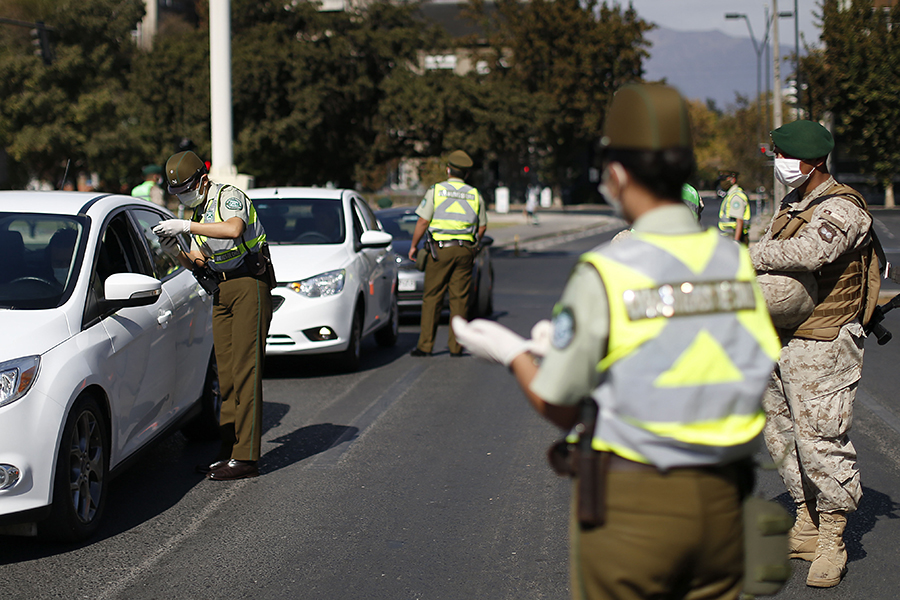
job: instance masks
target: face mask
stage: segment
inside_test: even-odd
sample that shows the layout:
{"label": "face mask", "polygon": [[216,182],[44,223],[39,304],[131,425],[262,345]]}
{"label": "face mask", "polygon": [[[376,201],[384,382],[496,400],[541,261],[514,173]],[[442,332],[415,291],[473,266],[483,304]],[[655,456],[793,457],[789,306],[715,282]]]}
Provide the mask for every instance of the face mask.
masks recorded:
{"label": "face mask", "polygon": [[800,171],[800,160],[791,158],[780,158],[776,157],[774,162],[775,176],[781,183],[793,189],[802,185],[809,177],[812,172],[805,174]]}
{"label": "face mask", "polygon": [[61,283],[65,283],[68,273],[68,267],[64,267],[60,268],[53,268],[54,277],[57,281]]}
{"label": "face mask", "polygon": [[201,190],[209,186],[204,186],[204,181],[201,181],[197,188],[176,195],[180,203],[189,208],[195,207],[203,201],[206,195],[205,191],[201,193]]}
{"label": "face mask", "polygon": [[619,191],[624,186],[627,176],[623,168],[617,163],[612,163],[604,170],[598,190],[604,198],[610,205],[613,209],[615,215],[620,217],[623,216],[623,210],[620,198],[613,194],[609,185],[611,170],[615,169],[617,177],[619,181]]}

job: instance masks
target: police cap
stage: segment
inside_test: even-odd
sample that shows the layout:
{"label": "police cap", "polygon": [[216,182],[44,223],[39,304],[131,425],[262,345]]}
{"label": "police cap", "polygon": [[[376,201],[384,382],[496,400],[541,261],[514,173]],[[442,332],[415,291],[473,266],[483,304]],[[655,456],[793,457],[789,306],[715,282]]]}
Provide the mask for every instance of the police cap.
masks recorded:
{"label": "police cap", "polygon": [[448,156],[448,164],[452,167],[465,170],[471,168],[474,164],[470,156],[464,150],[455,150]]}
{"label": "police cap", "polygon": [[687,104],[675,88],[659,84],[633,84],[624,86],[617,91],[607,112],[604,127],[604,135],[600,142],[603,147],[613,149],[658,151],[673,148],[692,148],[692,142]]}
{"label": "police cap", "polygon": [[772,131],[771,135],[774,145],[783,153],[791,157],[804,160],[820,158],[828,155],[834,149],[834,141],[830,131],[817,122],[808,120],[796,120]]}
{"label": "police cap", "polygon": [[192,151],[183,151],[173,155],[166,161],[165,171],[166,179],[169,193],[176,194],[182,193],[191,188],[207,171],[206,167],[202,160]]}

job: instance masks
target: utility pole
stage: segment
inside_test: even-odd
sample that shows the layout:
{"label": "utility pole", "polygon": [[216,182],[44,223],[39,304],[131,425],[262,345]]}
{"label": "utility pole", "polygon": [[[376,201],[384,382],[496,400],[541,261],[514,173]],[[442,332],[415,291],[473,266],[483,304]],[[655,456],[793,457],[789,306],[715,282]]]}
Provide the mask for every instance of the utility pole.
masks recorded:
{"label": "utility pole", "polygon": [[[772,10],[773,18],[772,28],[773,38],[773,52],[774,56],[773,71],[774,78],[773,89],[773,130],[782,126],[782,105],[780,64],[781,60],[779,44],[779,29],[778,24],[780,16],[777,5],[777,0],[772,0],[773,12]],[[773,188],[775,207],[779,202],[787,192],[784,187],[773,174]]]}

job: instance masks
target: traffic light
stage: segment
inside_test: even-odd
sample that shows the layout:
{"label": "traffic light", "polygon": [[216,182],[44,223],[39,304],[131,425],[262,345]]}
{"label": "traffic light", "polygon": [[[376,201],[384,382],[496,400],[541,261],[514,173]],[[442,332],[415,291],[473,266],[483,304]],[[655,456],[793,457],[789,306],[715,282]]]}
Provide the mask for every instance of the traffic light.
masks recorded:
{"label": "traffic light", "polygon": [[35,47],[35,55],[41,57],[45,65],[50,65],[52,62],[52,51],[50,43],[49,32],[42,21],[36,22],[37,27],[31,30],[32,43]]}
{"label": "traffic light", "polygon": [[759,143],[759,152],[768,158],[771,158],[775,155],[771,148],[771,145],[767,143]]}

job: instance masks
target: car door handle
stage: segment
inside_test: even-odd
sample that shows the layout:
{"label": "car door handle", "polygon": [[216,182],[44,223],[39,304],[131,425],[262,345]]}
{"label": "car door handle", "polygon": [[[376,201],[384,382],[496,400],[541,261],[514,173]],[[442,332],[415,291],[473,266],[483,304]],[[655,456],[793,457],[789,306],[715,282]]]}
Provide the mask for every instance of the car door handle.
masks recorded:
{"label": "car door handle", "polygon": [[166,311],[159,313],[157,320],[159,324],[164,326],[171,319],[172,315],[172,310],[166,310]]}

